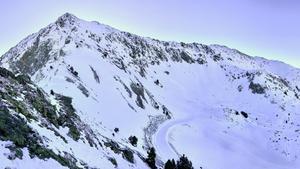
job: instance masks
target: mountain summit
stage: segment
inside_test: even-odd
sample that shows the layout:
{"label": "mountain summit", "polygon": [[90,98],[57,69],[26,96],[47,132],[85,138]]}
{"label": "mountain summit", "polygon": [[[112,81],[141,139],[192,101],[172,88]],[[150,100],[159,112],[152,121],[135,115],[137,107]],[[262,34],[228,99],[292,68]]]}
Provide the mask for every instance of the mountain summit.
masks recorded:
{"label": "mountain summit", "polygon": [[[193,43],[168,42],[142,37],[95,22],[84,21],[71,14],[66,13],[53,23],[24,39],[0,58],[0,89],[1,93],[0,110],[5,110],[2,116],[10,120],[8,124],[0,120],[0,167],[25,168],[42,165],[46,168],[139,168],[162,168],[168,159],[179,159],[184,153],[192,163],[194,168],[217,169],[223,168],[238,169],[261,169],[265,168],[280,169],[297,168],[300,164],[299,158],[300,152],[300,119],[299,115],[300,105],[300,70],[283,63],[250,56],[224,46]],[[34,138],[32,142],[19,140],[13,133],[29,138]],[[21,125],[22,130],[11,130],[12,134],[8,133],[7,129]]]}

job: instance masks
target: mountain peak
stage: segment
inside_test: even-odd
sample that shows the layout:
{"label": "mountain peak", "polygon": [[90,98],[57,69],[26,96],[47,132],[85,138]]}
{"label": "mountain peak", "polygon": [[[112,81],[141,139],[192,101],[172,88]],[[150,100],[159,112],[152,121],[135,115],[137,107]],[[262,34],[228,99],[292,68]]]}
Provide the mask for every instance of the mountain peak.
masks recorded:
{"label": "mountain peak", "polygon": [[68,19],[78,19],[75,15],[67,12],[66,13],[59,17],[59,18]]}
{"label": "mountain peak", "polygon": [[69,24],[73,24],[77,21],[80,20],[80,19],[76,17],[76,16],[72,14],[67,12],[68,13],[66,13],[59,17],[55,23],[57,23],[59,26],[64,27],[64,25]]}

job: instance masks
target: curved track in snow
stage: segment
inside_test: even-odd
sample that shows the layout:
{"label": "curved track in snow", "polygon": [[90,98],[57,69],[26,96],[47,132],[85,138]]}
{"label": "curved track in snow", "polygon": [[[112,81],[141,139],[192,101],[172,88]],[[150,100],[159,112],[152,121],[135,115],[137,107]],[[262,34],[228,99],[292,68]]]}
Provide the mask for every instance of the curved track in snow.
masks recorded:
{"label": "curved track in snow", "polygon": [[[165,161],[169,159],[178,159],[180,155],[181,156],[180,152],[177,152],[176,147],[175,147],[171,144],[172,136],[172,131],[175,127],[180,126],[187,124],[192,121],[196,120],[200,118],[207,118],[208,113],[206,114],[201,112],[206,112],[209,110],[203,110],[203,108],[199,108],[199,105],[195,104],[195,107],[184,107],[185,111],[183,112],[186,112],[185,117],[178,117],[165,122],[158,128],[157,132],[153,135],[152,139],[153,145],[154,145],[158,155],[163,161]],[[201,105],[201,107],[206,107],[203,105]],[[196,107],[199,109],[194,109]]]}

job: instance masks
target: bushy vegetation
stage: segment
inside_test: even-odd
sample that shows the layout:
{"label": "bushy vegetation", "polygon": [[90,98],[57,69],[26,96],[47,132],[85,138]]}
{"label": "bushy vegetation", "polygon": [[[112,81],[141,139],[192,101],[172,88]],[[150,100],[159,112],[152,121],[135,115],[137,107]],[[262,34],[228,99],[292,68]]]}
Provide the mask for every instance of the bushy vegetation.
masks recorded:
{"label": "bushy vegetation", "polygon": [[[15,94],[11,94],[11,92],[7,91],[7,93],[1,92],[0,90],[0,93],[1,99],[5,100],[11,104],[10,108],[14,110],[16,110],[14,111],[21,114],[26,117],[25,118],[29,121],[33,119],[36,120],[36,117],[31,114],[27,109],[24,103],[13,98],[13,97],[17,95],[15,92]],[[10,90],[12,90],[11,88]]]}
{"label": "bushy vegetation", "polygon": [[128,162],[133,163],[134,163],[134,156],[132,151],[128,149],[123,149],[122,152],[122,157],[128,161]]}
{"label": "bushy vegetation", "polygon": [[80,138],[80,133],[78,129],[77,129],[75,125],[69,125],[69,130],[68,135],[76,141],[78,141]]}
{"label": "bushy vegetation", "polygon": [[184,154],[183,156],[181,156],[179,160],[178,160],[176,165],[176,169],[193,169],[192,162],[190,161],[189,160]]}
{"label": "bushy vegetation", "polygon": [[157,169],[156,164],[156,153],[154,147],[151,147],[147,153],[148,153],[148,155],[146,161],[146,162],[151,169]]}
{"label": "bushy vegetation", "polygon": [[19,83],[23,85],[30,84],[31,82],[31,80],[29,76],[28,75],[24,75],[22,74],[15,77],[15,78]]}
{"label": "bushy vegetation", "polygon": [[247,113],[243,111],[241,111],[241,115],[245,118],[248,118],[248,113]]}
{"label": "bushy vegetation", "polygon": [[135,136],[130,136],[128,139],[131,144],[136,147],[137,146],[138,138]]}
{"label": "bushy vegetation", "polygon": [[11,115],[8,109],[5,108],[0,111],[0,139],[6,141],[11,141],[18,147],[24,148],[30,141],[37,141],[37,137],[36,139],[33,134],[34,132],[28,127],[26,122],[23,119],[16,116]]}
{"label": "bushy vegetation", "polygon": [[23,158],[23,153],[22,149],[17,147],[13,144],[14,145],[9,145],[9,146],[5,148],[8,148],[11,152],[11,154],[7,157],[11,160],[15,160],[16,158],[21,159]]}
{"label": "bushy vegetation", "polygon": [[55,106],[51,105],[45,97],[45,96],[42,91],[38,89],[37,92],[33,93],[27,93],[25,97],[36,110],[45,118],[55,126],[57,127],[59,126],[57,121],[58,117],[57,113],[55,112],[57,111]]}
{"label": "bushy vegetation", "polygon": [[108,158],[108,159],[115,167],[119,167],[118,166],[117,162],[115,158]]}
{"label": "bushy vegetation", "polygon": [[31,157],[35,157],[36,156],[41,159],[47,159],[52,158],[60,163],[61,165],[66,166],[70,168],[77,168],[76,165],[69,160],[68,159],[56,154],[51,150],[48,149],[41,145],[42,141],[38,134],[33,131],[21,117],[15,116],[11,114],[10,113],[8,109],[1,109],[0,114],[0,140],[9,141],[13,142],[15,147],[14,148],[15,156],[22,159],[23,153],[21,149],[27,147],[29,151]]}
{"label": "bushy vegetation", "polygon": [[121,148],[118,143],[115,142],[111,140],[110,141],[104,142],[104,144],[105,146],[110,148],[115,154],[122,154],[122,157],[126,160],[131,163],[134,163],[134,156],[132,151],[126,148]]}
{"label": "bushy vegetation", "polygon": [[11,72],[4,68],[0,67],[0,76],[1,76],[5,78],[12,77],[10,78],[15,78],[14,74]]}
{"label": "bushy vegetation", "polygon": [[104,142],[104,144],[105,146],[110,148],[115,154],[120,154],[121,152],[121,148],[120,147],[116,142],[112,141],[106,141],[108,142]]}
{"label": "bushy vegetation", "polygon": [[72,98],[65,96],[57,94],[56,93],[56,98],[59,100],[61,105],[64,112],[64,114],[61,114],[59,118],[57,120],[59,125],[65,127],[65,126],[69,128],[69,130],[68,135],[76,141],[78,141],[80,138],[80,132],[76,126],[77,126],[75,122],[80,120],[77,114],[75,114],[75,110],[73,106],[72,105]]}
{"label": "bushy vegetation", "polygon": [[174,159],[170,160],[168,160],[165,164],[164,169],[176,169],[176,164]]}
{"label": "bushy vegetation", "polygon": [[[12,153],[7,157],[11,159],[19,158],[21,159],[23,155],[22,149],[27,148],[31,157],[37,157],[41,159],[47,159],[51,158],[59,162],[60,164],[69,168],[78,168],[75,161],[66,156],[62,156],[45,147],[43,143],[43,139],[27,124],[32,120],[37,121],[40,116],[33,113],[33,110],[40,114],[42,118],[57,127],[60,126],[58,118],[60,113],[56,109],[47,99],[43,91],[33,85],[27,85],[32,83],[28,76],[21,75],[15,76],[9,71],[3,68],[0,68],[0,76],[5,79],[6,83],[1,80],[3,90],[0,90],[0,140],[5,141],[11,141],[13,144],[8,147]],[[77,129],[74,123],[72,123],[74,128],[68,126],[74,138],[77,139],[79,136]],[[74,111],[72,107],[67,109],[73,113]],[[49,130],[52,126],[47,126]]]}

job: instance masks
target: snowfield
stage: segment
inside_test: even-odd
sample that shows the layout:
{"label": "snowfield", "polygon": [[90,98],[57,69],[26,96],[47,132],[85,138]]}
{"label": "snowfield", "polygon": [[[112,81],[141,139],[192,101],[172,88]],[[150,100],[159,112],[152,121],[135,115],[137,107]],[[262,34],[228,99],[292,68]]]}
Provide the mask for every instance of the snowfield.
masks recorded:
{"label": "snowfield", "polygon": [[[82,136],[76,141],[68,137],[66,128],[58,128],[59,133],[67,138],[68,144],[38,124],[31,123],[31,127],[36,130],[48,140],[45,144],[57,153],[67,152],[77,159],[77,167],[112,168],[149,168],[143,159],[147,157],[147,151],[151,146],[157,150],[157,167],[163,167],[163,163],[172,158],[178,159],[183,153],[192,161],[194,168],[213,169],[295,169],[300,167],[300,98],[300,70],[279,62],[246,55],[236,50],[217,45],[188,44],[173,42],[165,42],[137,36],[94,22],[84,21],[70,14],[65,14],[56,21],[40,31],[26,38],[0,58],[0,64],[14,72],[28,74],[34,82],[46,92],[54,105],[58,106],[51,91],[72,98],[72,104],[82,123],[78,127],[94,133],[93,139],[97,147],[89,144],[87,139]],[[0,167],[33,168],[64,168],[52,159],[47,160],[31,159],[26,155],[23,159],[9,160],[3,155],[9,151],[4,147],[6,143],[1,142],[1,160]],[[121,152],[126,149],[133,153],[133,161],[128,160]],[[128,138],[135,135],[138,139],[137,146],[132,145]],[[119,148],[114,149],[111,142]],[[113,158],[117,164],[113,163]],[[116,127],[119,131],[115,132]]]}

